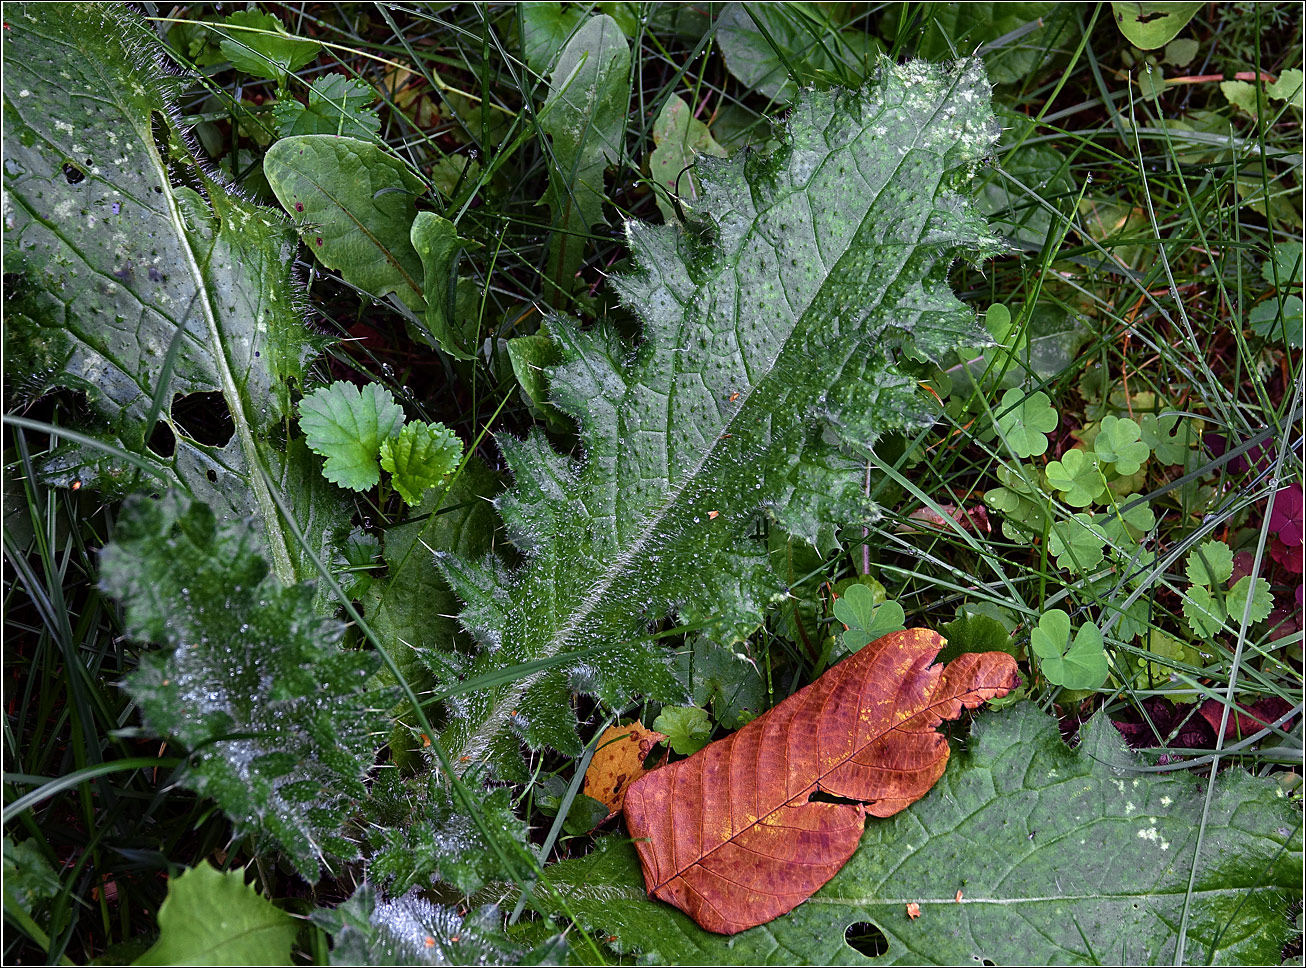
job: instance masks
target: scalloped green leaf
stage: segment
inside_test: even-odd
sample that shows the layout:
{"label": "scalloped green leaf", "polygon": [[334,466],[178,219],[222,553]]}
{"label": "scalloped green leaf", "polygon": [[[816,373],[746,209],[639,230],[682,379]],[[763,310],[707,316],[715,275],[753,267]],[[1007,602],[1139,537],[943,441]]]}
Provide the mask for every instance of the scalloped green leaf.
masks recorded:
{"label": "scalloped green leaf", "polygon": [[713,731],[710,719],[706,711],[700,708],[689,706],[664,706],[652,726],[655,731],[663,733],[668,737],[668,743],[672,750],[681,755],[689,755],[697,752],[709,743]]}
{"label": "scalloped green leaf", "polygon": [[1251,623],[1262,621],[1270,615],[1273,605],[1269,582],[1262,578],[1257,578],[1253,580],[1251,576],[1242,576],[1229,590],[1226,597],[1226,609],[1231,620],[1236,624],[1241,624],[1249,596],[1253,598],[1247,620]]}
{"label": "scalloped green leaf", "polygon": [[378,384],[367,384],[361,389],[345,381],[338,381],[311,393],[301,401],[299,423],[306,436],[307,446],[315,453],[326,458],[322,473],[328,480],[342,487],[357,491],[365,490],[376,485],[380,478],[379,462],[383,443],[399,435],[404,424],[404,414],[388,389]]}
{"label": "scalloped green leaf", "polygon": [[244,870],[221,872],[207,863],[202,863],[169,880],[167,896],[158,910],[159,940],[132,964],[139,965],[222,965],[235,966],[292,965],[291,949],[299,930],[299,923],[245,883]]}
{"label": "scalloped green leaf", "polygon": [[412,422],[405,425],[399,433],[383,440],[380,447],[380,465],[392,475],[392,484],[410,508],[419,505],[427,489],[437,486],[456,470],[462,456],[463,448],[461,441],[454,432],[439,422],[427,423]]}
{"label": "scalloped green leaf", "polygon": [[1185,592],[1182,607],[1184,615],[1193,631],[1201,637],[1210,638],[1219,632],[1227,615],[1224,602],[1217,596],[1213,596],[1209,588],[1203,585],[1193,585]]}
{"label": "scalloped green leaf", "polygon": [[[77,429],[153,468],[161,481],[184,488],[211,506],[224,521],[244,520],[251,513],[277,574],[286,583],[317,574],[279,514],[271,493],[278,489],[321,554],[321,539],[348,522],[337,493],[322,481],[300,440],[284,443],[284,425],[323,341],[306,328],[293,267],[297,245],[282,213],[248,202],[201,162],[176,123],[178,80],[168,71],[155,35],[122,4],[10,5],[6,10],[4,221],[6,381],[34,397],[59,386],[84,392],[95,424]],[[141,473],[117,457],[72,445],[57,449],[50,462],[58,480],[95,485],[106,468],[110,492],[128,490]],[[192,440],[170,413],[179,400],[201,401],[208,412],[231,417],[232,436],[220,445]],[[176,450],[166,458],[147,448],[156,415],[172,431]],[[156,121],[163,153],[155,145]]]}
{"label": "scalloped green leaf", "polygon": [[[1294,928],[1287,914],[1301,898],[1301,813],[1273,782],[1234,768],[1221,771],[1205,809],[1206,780],[1196,785],[1189,773],[1139,773],[1146,761],[1127,749],[1108,718],[1100,714],[1085,726],[1075,750],[1062,743],[1056,721],[1027,702],[1005,712],[977,715],[970,738],[955,751],[945,774],[925,798],[891,819],[868,822],[858,849],[846,866],[808,901],[780,919],[729,937],[705,932],[679,910],[648,898],[635,849],[623,835],[600,841],[594,854],[548,867],[546,876],[555,893],[537,895],[537,904],[570,915],[621,954],[672,964],[886,965],[1071,964],[1276,963]],[[870,924],[881,930],[888,949],[871,959],[844,940],[850,927]],[[1175,949],[1185,909],[1187,940],[1182,956]],[[906,913],[907,903],[918,903],[922,915],[913,921]]]}
{"label": "scalloped green leaf", "polygon": [[579,753],[571,696],[578,690],[621,704],[637,693],[671,704],[684,701],[667,649],[649,638],[649,623],[671,613],[727,645],[754,632],[767,606],[786,594],[763,543],[752,538],[763,520],[817,547],[832,547],[839,528],[872,520],[878,514],[863,489],[865,451],[886,431],[919,431],[934,420],[933,400],[894,362],[905,355],[943,360],[960,346],[985,342],[981,328],[947,286],[952,261],[997,252],[997,244],[962,189],[994,141],[987,85],[978,61],[951,68],[885,62],[868,91],[810,94],[799,100],[777,152],[698,160],[702,221],[691,227],[628,225],[635,270],[615,280],[617,292],[644,324],[637,347],[605,324],[586,329],[559,315],[547,323],[564,362],[548,372],[553,403],[577,421],[582,451],[575,457],[558,453],[539,431],[520,441],[501,434],[497,443],[516,484],[497,503],[510,537],[528,558],[512,570],[495,558],[475,562],[441,556],[444,573],[466,605],[460,620],[485,648],[474,668],[488,670],[580,652],[591,653],[571,666],[539,670],[469,697],[445,731],[446,748],[457,758],[490,759],[510,771],[522,744]]}
{"label": "scalloped green leaf", "polygon": [[1212,540],[1204,543],[1190,551],[1186,562],[1185,570],[1190,582],[1197,585],[1220,586],[1229,580],[1233,573],[1233,552],[1223,541]]}
{"label": "scalloped green leaf", "polygon": [[273,111],[279,137],[314,134],[344,136],[365,140],[376,140],[380,127],[380,119],[375,111],[367,106],[377,101],[377,92],[362,78],[350,78],[338,72],[315,78],[307,92],[307,105],[289,98],[278,100]]}
{"label": "scalloped green leaf", "polygon": [[344,624],[316,613],[310,583],[284,587],[269,571],[256,535],[245,522],[219,524],[207,506],[170,493],[157,500],[133,496],[124,505],[112,541],[101,554],[101,587],[123,603],[125,632],[134,640],[163,646],[144,655],[126,683],[148,729],[194,751],[181,784],[213,799],[230,817],[238,835],[253,834],[262,845],[280,846],[302,877],[314,882],[333,858],[352,859],[358,850],[344,826],[365,794],[364,782],[386,727],[384,695],[367,685],[377,663],[374,653],[342,650]]}
{"label": "scalloped green leaf", "polygon": [[1041,391],[1026,395],[1020,388],[1011,388],[1005,392],[1001,401],[995,409],[995,424],[1000,434],[1014,455],[1022,458],[1040,456],[1046,452],[1048,445],[1047,433],[1057,428],[1059,418],[1047,395]]}
{"label": "scalloped green leaf", "polygon": [[286,32],[281,21],[272,14],[251,10],[234,12],[224,20],[224,27],[217,28],[222,52],[236,69],[251,75],[284,83],[287,74],[306,65],[316,57],[321,48],[316,41],[293,37]]}

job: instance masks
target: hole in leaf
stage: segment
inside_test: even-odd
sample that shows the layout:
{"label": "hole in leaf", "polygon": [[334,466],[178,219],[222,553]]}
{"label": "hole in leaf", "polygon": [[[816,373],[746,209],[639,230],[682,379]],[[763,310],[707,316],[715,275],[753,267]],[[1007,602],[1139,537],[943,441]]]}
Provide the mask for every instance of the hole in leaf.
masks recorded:
{"label": "hole in leaf", "polygon": [[86,176],[85,172],[78,167],[70,163],[63,163],[62,168],[64,176],[68,184],[73,185],[79,184],[85,180]]}
{"label": "hole in leaf", "polygon": [[863,955],[870,958],[882,956],[888,951],[889,945],[886,936],[875,924],[867,922],[857,922],[848,926],[845,932],[845,940],[848,945]]}
{"label": "hole in leaf", "polygon": [[206,470],[206,476],[209,482],[216,484],[217,480],[217,475],[215,471],[211,469]]}
{"label": "hole in leaf", "polygon": [[224,447],[234,435],[234,423],[222,394],[215,392],[198,392],[183,396],[179,395],[174,398],[170,411],[172,418],[184,436],[200,444],[217,447]]}
{"label": "hole in leaf", "polygon": [[163,458],[171,458],[175,452],[176,444],[175,437],[170,427],[164,421],[160,420],[155,425],[150,435],[147,445],[151,451]]}
{"label": "hole in leaf", "polygon": [[809,802],[816,802],[852,805],[860,807],[865,803],[863,801],[842,797],[818,790],[809,796]]}

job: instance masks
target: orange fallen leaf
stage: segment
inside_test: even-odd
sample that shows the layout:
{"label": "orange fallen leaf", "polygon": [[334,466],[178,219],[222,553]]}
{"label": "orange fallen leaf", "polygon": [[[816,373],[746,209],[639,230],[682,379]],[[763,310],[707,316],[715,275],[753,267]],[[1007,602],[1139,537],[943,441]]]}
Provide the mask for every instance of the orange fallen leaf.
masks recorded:
{"label": "orange fallen leaf", "polygon": [[911,902],[906,905],[906,912],[909,919],[914,920],[921,916],[921,910],[919,904],[915,902]]}
{"label": "orange fallen leaf", "polygon": [[[857,847],[867,815],[889,817],[922,797],[944,772],[950,748],[935,726],[1016,687],[1020,682],[1014,658],[999,652],[963,654],[945,667],[930,663],[945,641],[933,631],[913,629],[885,635],[826,672],[822,677],[728,737],[711,744],[689,758],[647,774],[626,791],[626,823],[637,848],[649,893],[684,910],[707,930],[728,935],[767,922],[799,905],[838,872]],[[811,801],[817,792],[861,803]]]}
{"label": "orange fallen leaf", "polygon": [[644,727],[641,723],[635,722],[628,726],[611,726],[603,733],[584,777],[583,793],[607,805],[609,809],[609,818],[620,812],[630,785],[648,772],[644,767],[645,761],[657,744],[666,740],[666,735]]}

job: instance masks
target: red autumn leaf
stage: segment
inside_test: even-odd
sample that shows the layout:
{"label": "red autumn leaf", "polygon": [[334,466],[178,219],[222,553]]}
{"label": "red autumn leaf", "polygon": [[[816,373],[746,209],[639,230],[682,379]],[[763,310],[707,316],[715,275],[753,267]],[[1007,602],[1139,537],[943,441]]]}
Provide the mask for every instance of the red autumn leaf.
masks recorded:
{"label": "red autumn leaf", "polygon": [[[794,908],[830,879],[853,854],[868,814],[889,817],[922,797],[943,774],[950,750],[935,726],[1010,690],[1020,683],[1014,658],[999,652],[963,654],[945,667],[930,664],[945,641],[933,631],[912,629],[881,637],[737,732],[704,748],[692,757],[647,774],[628,789],[625,804],[626,823],[638,849],[649,893],[684,910],[706,929],[727,935],[764,923]],[[817,792],[860,803],[812,801]]]}

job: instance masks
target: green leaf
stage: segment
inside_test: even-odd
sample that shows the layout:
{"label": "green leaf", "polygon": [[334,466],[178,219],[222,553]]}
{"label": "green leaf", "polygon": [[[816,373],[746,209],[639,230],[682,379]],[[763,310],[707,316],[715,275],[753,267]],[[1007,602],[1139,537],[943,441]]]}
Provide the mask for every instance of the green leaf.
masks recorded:
{"label": "green leaf", "polygon": [[1141,429],[1138,423],[1131,419],[1107,415],[1102,418],[1099,431],[1092,446],[1095,453],[1101,462],[1113,464],[1116,473],[1125,476],[1135,474],[1147,459],[1150,452],[1148,444],[1141,442]]}
{"label": "green leaf", "polygon": [[1049,446],[1046,433],[1056,429],[1058,422],[1058,416],[1047,395],[1040,391],[1027,395],[1018,388],[1007,389],[995,412],[995,421],[998,431],[1012,453],[1021,458],[1043,455]]}
{"label": "green leaf", "polygon": [[1268,86],[1267,93],[1274,99],[1286,101],[1300,111],[1306,108],[1306,74],[1300,68],[1289,68],[1281,72],[1277,80]]}
{"label": "green leaf", "polygon": [[458,280],[456,273],[458,253],[472,242],[459,236],[453,223],[431,212],[420,212],[411,225],[410,240],[421,261],[426,308],[424,319],[429,336],[425,341],[459,359],[474,360],[478,319],[469,316],[460,327],[456,321],[459,317],[456,307]]}
{"label": "green leaf", "polygon": [[533,413],[538,414],[557,430],[568,425],[561,413],[548,402],[548,383],[546,375],[547,370],[562,363],[562,356],[557,346],[549,337],[546,325],[542,324],[540,330],[533,334],[511,338],[507,341],[506,346],[515,377]]}
{"label": "green leaf", "polygon": [[985,504],[1003,513],[1003,534],[1009,539],[1015,541],[1027,541],[1032,538],[1040,537],[1050,528],[1052,519],[1049,513],[1049,499],[1040,489],[1026,481],[1038,481],[1038,469],[1030,465],[1021,465],[1014,467],[1003,464],[998,466],[997,477],[1007,486],[990,489],[984,493]]}
{"label": "green leaf", "polygon": [[1268,285],[1284,288],[1296,284],[1300,285],[1303,275],[1303,246],[1299,243],[1277,243],[1272,247],[1271,256],[1261,267],[1262,277]]}
{"label": "green leaf", "polygon": [[585,17],[584,11],[572,6],[565,7],[555,0],[542,0],[518,6],[516,13],[520,13],[522,25],[522,43],[524,58],[531,71],[542,76],[552,65],[559,53]]}
{"label": "green leaf", "polygon": [[441,423],[414,423],[405,425],[398,435],[384,439],[380,448],[381,466],[392,475],[392,484],[410,507],[420,504],[426,490],[441,483],[457,468],[462,456],[462,442],[454,432]]}
{"label": "green leaf", "polygon": [[337,381],[329,386],[320,388],[301,400],[299,424],[306,436],[307,446],[315,453],[326,458],[323,473],[327,479],[340,486],[357,491],[365,490],[376,485],[381,477],[378,462],[383,442],[400,434],[405,415],[387,388],[375,383],[366,385],[361,390],[347,381]]}
{"label": "green leaf", "polygon": [[1222,93],[1230,103],[1251,117],[1260,118],[1263,101],[1259,96],[1260,90],[1259,85],[1240,80],[1222,81],[1219,86]]}
{"label": "green leaf", "polygon": [[1281,299],[1272,297],[1256,305],[1248,315],[1249,324],[1256,334],[1266,339],[1277,339],[1290,348],[1301,349],[1303,345],[1303,304],[1301,299],[1294,295],[1283,295]]}
{"label": "green leaf", "polygon": [[1269,583],[1264,578],[1257,578],[1253,581],[1252,576],[1243,576],[1229,590],[1226,596],[1226,607],[1228,615],[1235,624],[1241,624],[1249,593],[1252,597],[1250,612],[1248,618],[1249,623],[1259,622],[1268,617],[1273,606]]}
{"label": "green leaf", "polygon": [[57,873],[33,840],[29,839],[15,843],[8,835],[3,840],[3,872],[5,908],[14,902],[29,915],[40,901],[53,897],[60,892],[62,885]]}
{"label": "green leaf", "polygon": [[126,686],[149,729],[194,751],[182,784],[215,801],[231,818],[238,835],[254,834],[260,842],[280,845],[303,878],[314,882],[330,857],[354,858],[358,847],[342,829],[366,791],[362,782],[373,763],[384,721],[380,695],[365,686],[375,663],[373,654],[342,650],[343,624],[315,613],[311,584],[285,587],[269,573],[257,536],[244,522],[219,525],[209,508],[170,492],[158,501],[134,496],[123,507],[112,541],[101,554],[101,587],[122,602],[126,635],[164,648],[144,654]]}
{"label": "green leaf", "polygon": [[495,559],[472,562],[440,555],[441,566],[466,606],[460,619],[484,647],[472,674],[593,648],[582,667],[544,669],[476,694],[444,732],[452,756],[520,763],[520,743],[579,753],[571,697],[580,690],[617,705],[637,694],[674,705],[685,700],[666,647],[649,637],[649,624],[670,613],[728,646],[753,634],[767,605],[785,594],[766,545],[753,538],[762,522],[817,547],[832,547],[839,529],[871,520],[877,513],[863,490],[864,453],[883,433],[927,428],[936,413],[931,399],[892,361],[907,353],[942,360],[978,338],[974,316],[948,289],[951,261],[997,251],[996,244],[965,197],[952,192],[993,143],[986,89],[977,62],[950,69],[882,63],[875,86],[860,94],[812,94],[799,102],[778,152],[701,160],[702,221],[692,227],[629,225],[635,272],[615,279],[617,292],[644,324],[638,347],[604,324],[586,328],[555,314],[547,325],[564,361],[548,373],[553,403],[576,420],[584,459],[557,452],[539,430],[520,441],[503,434],[496,441],[516,485],[496,502],[509,534],[528,558],[512,571]]}
{"label": "green leaf", "polygon": [[1135,46],[1143,50],[1153,50],[1163,47],[1173,39],[1202,7],[1203,2],[1159,2],[1155,0],[1127,0],[1114,0],[1111,4],[1116,24],[1126,39]]}
{"label": "green leaf", "polygon": [[264,157],[264,170],[271,188],[296,225],[306,247],[327,268],[338,270],[348,283],[377,298],[393,293],[415,313],[424,310],[422,263],[410,240],[410,228],[416,216],[415,198],[425,192],[427,186],[400,161],[373,142],[320,134],[291,136],[275,142]]}
{"label": "green leaf", "polygon": [[1210,540],[1204,543],[1190,552],[1186,562],[1186,574],[1191,582],[1198,585],[1221,586],[1231,578],[1233,570],[1233,552],[1223,541]]}
{"label": "green leaf", "polygon": [[549,169],[550,180],[547,200],[553,215],[553,232],[549,247],[548,275],[563,292],[569,292],[582,260],[589,229],[603,221],[604,170],[621,156],[630,92],[630,47],[615,20],[603,14],[590,18],[574,32],[554,64],[548,96],[541,110],[540,128],[550,139],[553,161]]}
{"label": "green leaf", "polygon": [[1084,507],[1090,505],[1106,491],[1106,483],[1094,454],[1080,450],[1072,449],[1064,453],[1061,460],[1049,462],[1046,471],[1048,482],[1051,486],[1062,492],[1066,503],[1075,507]]}
{"label": "green leaf", "polygon": [[843,636],[843,645],[850,651],[856,651],[885,635],[904,628],[905,612],[897,602],[887,601],[877,606],[873,591],[864,584],[851,584],[834,603],[834,612],[837,619],[848,627]]}
{"label": "green leaf", "polygon": [[1210,638],[1219,632],[1227,615],[1224,604],[1219,598],[1212,596],[1209,589],[1202,585],[1192,585],[1185,594],[1182,609],[1185,616],[1194,632],[1204,638]]}
{"label": "green leaf", "polygon": [[791,102],[801,86],[815,81],[855,83],[867,74],[862,55],[869,52],[865,37],[854,34],[841,35],[827,17],[827,8],[815,3],[772,4],[731,2],[725,5],[717,19],[716,36],[728,69],[744,86],[776,101]]}
{"label": "green leaf", "polygon": [[677,199],[683,208],[692,208],[698,197],[698,185],[690,169],[698,155],[726,158],[727,152],[712,137],[706,124],[694,117],[690,106],[677,95],[666,101],[655,122],[652,134],[655,147],[648,157],[650,177],[657,189],[656,201],[665,221],[672,222],[677,216],[672,199]]}
{"label": "green leaf", "polygon": [[1100,630],[1092,622],[1082,625],[1071,640],[1071,625],[1069,616],[1059,608],[1043,612],[1037,628],[1031,631],[1031,649],[1040,658],[1039,669],[1053,684],[1074,690],[1090,690],[1099,688],[1105,682],[1109,669]]}
{"label": "green leaf", "polygon": [[1008,628],[994,616],[959,607],[956,620],[940,626],[940,631],[947,643],[935,660],[936,664],[945,664],[961,654],[994,651],[1001,651],[1019,657],[1019,650]]}
{"label": "green leaf", "polygon": [[1196,439],[1191,421],[1176,414],[1143,414],[1140,419],[1140,437],[1143,443],[1147,445],[1158,460],[1167,465],[1184,465]]}
{"label": "green leaf", "polygon": [[652,729],[667,735],[670,748],[679,754],[686,755],[694,753],[706,746],[710,740],[713,727],[705,710],[695,707],[676,707],[668,706],[663,708],[652,725]]}
{"label": "green leaf", "polygon": [[[322,479],[299,440],[281,444],[293,396],[308,378],[308,363],[323,343],[303,324],[299,286],[291,271],[297,245],[281,213],[247,202],[201,163],[171,119],[178,118],[175,82],[151,30],[121,5],[14,5],[7,16],[5,99],[5,380],[35,397],[61,386],[84,393],[95,423],[81,431],[155,468],[161,482],[186,488],[228,522],[250,516],[278,576],[288,582],[317,575],[276,508],[271,491],[280,490],[318,554],[327,550],[316,542],[348,522],[337,494]],[[56,454],[66,478],[97,485],[97,470],[111,468],[110,489],[122,492],[149,480],[118,458],[69,446]],[[202,403],[216,421],[230,417],[230,439],[219,445],[193,440],[170,413],[179,400]],[[173,432],[175,451],[165,458],[147,447],[157,417]],[[155,151],[155,119],[165,150]]]}
{"label": "green leaf", "polygon": [[266,78],[284,84],[287,74],[296,71],[316,58],[321,46],[317,42],[289,36],[278,18],[267,13],[250,10],[235,12],[225,19],[223,28],[218,28],[221,49],[234,68],[256,77]]}
{"label": "green leaf", "polygon": [[1049,533],[1050,552],[1056,557],[1058,568],[1068,569],[1081,574],[1088,571],[1103,560],[1107,536],[1102,526],[1094,522],[1092,515],[1080,512],[1065,519],[1054,520]]}
{"label": "green leaf", "polygon": [[380,126],[379,116],[367,106],[377,100],[376,91],[361,78],[349,78],[338,72],[315,78],[308,92],[306,106],[293,99],[278,100],[273,111],[279,137],[302,135],[334,135],[366,140],[376,140]]}
{"label": "green leaf", "polygon": [[1178,38],[1168,43],[1165,47],[1163,62],[1176,66],[1183,67],[1189,64],[1197,55],[1200,50],[1200,44],[1196,40],[1189,38]]}
{"label": "green leaf", "polygon": [[[329,964],[347,966],[473,965],[530,963],[530,954],[502,933],[502,914],[496,906],[483,906],[461,915],[457,907],[435,904],[423,897],[417,889],[393,899],[378,898],[375,886],[365,880],[347,901],[333,909],[316,908],[310,919],[332,937]],[[535,963],[565,963],[566,941],[553,949],[560,961]]]}
{"label": "green leaf", "polygon": [[[1000,714],[978,714],[970,739],[954,753],[945,774],[924,799],[889,820],[869,820],[858,849],[846,866],[807,902],[774,922],[728,937],[705,932],[677,909],[648,898],[634,846],[622,837],[602,839],[592,855],[551,866],[546,876],[558,894],[547,903],[570,914],[622,954],[670,964],[864,964],[869,960],[844,939],[852,925],[872,924],[884,934],[888,949],[873,960],[883,965],[1066,964],[1274,963],[1294,929],[1286,914],[1301,895],[1301,818],[1296,806],[1271,780],[1252,777],[1237,767],[1220,772],[1205,811],[1206,785],[1183,773],[1139,773],[1145,762],[1126,748],[1108,718],[1100,714],[1084,727],[1078,748],[1065,747],[1055,721],[1028,702]],[[1185,956],[1177,957],[1176,940],[1187,911]],[[921,917],[912,921],[904,910],[909,901],[920,905]],[[1203,844],[1189,892],[1198,836]]]}
{"label": "green leaf", "polygon": [[712,641],[708,636],[692,636],[692,646],[684,655],[691,696],[697,707],[711,707],[713,720],[728,730],[737,729],[768,708],[766,683],[756,664],[735,649]]}
{"label": "green leaf", "polygon": [[291,949],[299,930],[299,923],[245,883],[244,870],[221,872],[204,862],[169,880],[168,893],[158,912],[159,940],[132,964],[141,965],[208,965],[251,966],[292,964]]}

